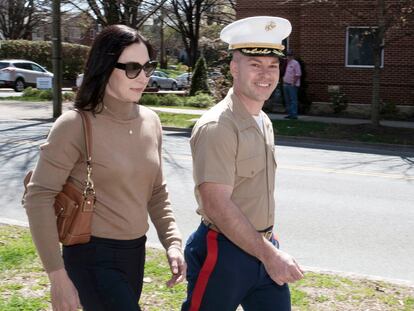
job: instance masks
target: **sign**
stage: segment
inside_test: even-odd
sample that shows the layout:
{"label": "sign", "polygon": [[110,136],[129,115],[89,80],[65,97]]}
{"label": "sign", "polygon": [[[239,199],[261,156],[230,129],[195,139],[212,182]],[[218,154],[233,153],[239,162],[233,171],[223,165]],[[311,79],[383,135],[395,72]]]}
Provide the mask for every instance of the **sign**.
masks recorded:
{"label": "sign", "polygon": [[36,88],[40,90],[45,89],[51,89],[52,87],[52,78],[50,77],[37,77],[36,80]]}

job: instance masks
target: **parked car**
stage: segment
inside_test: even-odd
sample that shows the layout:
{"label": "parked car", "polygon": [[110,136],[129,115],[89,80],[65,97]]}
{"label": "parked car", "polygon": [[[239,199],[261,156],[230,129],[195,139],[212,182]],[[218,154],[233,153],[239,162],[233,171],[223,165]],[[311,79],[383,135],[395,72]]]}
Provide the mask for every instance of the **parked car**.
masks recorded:
{"label": "parked car", "polygon": [[83,74],[78,74],[76,80],[76,85],[77,89],[79,89],[83,81],[84,74],[82,73]]}
{"label": "parked car", "polygon": [[176,77],[176,79],[178,83],[178,89],[186,89],[190,87],[191,85],[191,78],[192,78],[190,73],[184,73]]}
{"label": "parked car", "polygon": [[169,79],[168,75],[161,71],[155,71],[151,76],[148,85],[150,87],[162,89],[166,89],[177,90],[178,88],[178,83],[176,79],[170,78]]}
{"label": "parked car", "polygon": [[40,65],[34,62],[26,60],[14,59],[10,59],[8,60],[0,60],[0,88],[13,88],[17,92],[21,92],[25,88],[29,86],[36,87],[38,77],[48,77],[53,78],[53,74]]}

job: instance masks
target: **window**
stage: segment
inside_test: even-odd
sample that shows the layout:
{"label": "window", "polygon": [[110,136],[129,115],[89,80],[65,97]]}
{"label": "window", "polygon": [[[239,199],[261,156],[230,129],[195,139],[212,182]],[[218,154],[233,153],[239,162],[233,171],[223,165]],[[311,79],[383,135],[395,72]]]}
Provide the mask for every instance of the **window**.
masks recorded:
{"label": "window", "polygon": [[69,27],[68,30],[69,34],[69,38],[74,39],[80,39],[81,37],[81,29],[79,27],[73,26],[75,27]]}
{"label": "window", "polygon": [[14,63],[14,66],[18,68],[28,70],[32,70],[31,64],[27,63]]}
{"label": "window", "polygon": [[[374,65],[373,48],[374,40],[376,36],[376,28],[366,27],[347,27],[346,52],[346,67],[373,67]],[[381,60],[381,68],[383,65],[383,53],[382,51]]]}
{"label": "window", "polygon": [[44,70],[38,66],[34,64],[31,64],[32,69],[33,71],[44,72]]}

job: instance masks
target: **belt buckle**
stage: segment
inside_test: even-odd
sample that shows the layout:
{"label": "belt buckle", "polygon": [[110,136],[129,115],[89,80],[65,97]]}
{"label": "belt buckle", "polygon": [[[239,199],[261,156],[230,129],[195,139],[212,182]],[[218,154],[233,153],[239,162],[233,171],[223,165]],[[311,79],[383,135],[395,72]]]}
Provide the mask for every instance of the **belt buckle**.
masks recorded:
{"label": "belt buckle", "polygon": [[271,240],[271,239],[273,235],[273,231],[271,230],[264,233],[264,235],[265,239],[270,240]]}

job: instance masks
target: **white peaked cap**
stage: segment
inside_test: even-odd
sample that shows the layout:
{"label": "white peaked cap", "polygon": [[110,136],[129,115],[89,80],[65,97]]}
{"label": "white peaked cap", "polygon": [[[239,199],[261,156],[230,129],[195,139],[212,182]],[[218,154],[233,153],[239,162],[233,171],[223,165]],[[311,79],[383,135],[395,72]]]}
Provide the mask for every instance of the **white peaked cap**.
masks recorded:
{"label": "white peaked cap", "polygon": [[291,23],[286,19],[278,17],[266,16],[255,16],[238,20],[228,25],[221,31],[220,38],[223,41],[229,44],[229,49],[233,50],[237,49],[247,55],[262,55],[275,54],[282,57],[284,48],[282,41],[290,35],[292,28]]}

